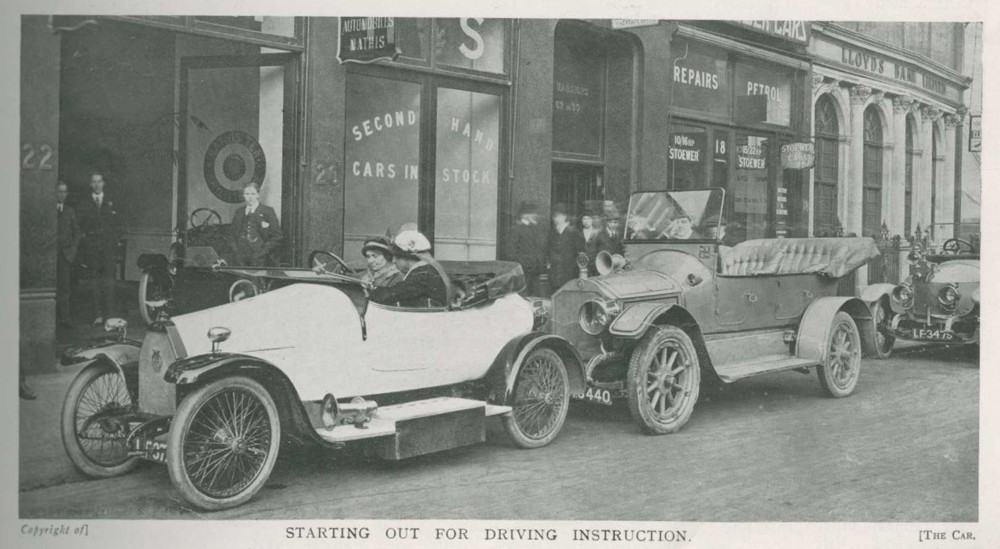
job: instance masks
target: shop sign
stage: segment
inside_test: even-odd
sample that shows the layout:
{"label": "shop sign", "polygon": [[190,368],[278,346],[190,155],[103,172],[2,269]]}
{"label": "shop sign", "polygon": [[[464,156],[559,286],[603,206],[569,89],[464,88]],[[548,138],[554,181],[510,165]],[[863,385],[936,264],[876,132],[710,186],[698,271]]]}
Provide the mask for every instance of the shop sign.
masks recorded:
{"label": "shop sign", "polygon": [[745,28],[753,30],[757,32],[785,39],[799,44],[806,45],[809,43],[810,30],[810,23],[807,21],[756,20],[741,20],[739,21],[730,21],[730,23]]}
{"label": "shop sign", "polygon": [[598,50],[587,47],[586,43],[578,39],[561,39],[556,41],[553,92],[553,148],[561,152],[600,156],[603,101],[602,90],[603,58]]}
{"label": "shop sign", "polygon": [[672,135],[672,142],[668,154],[668,160],[673,161],[699,163],[701,162],[701,153],[704,148],[704,134],[698,134],[693,135],[689,134],[676,133]]}
{"label": "shop sign", "polygon": [[970,115],[969,151],[972,152],[977,153],[981,152],[982,138],[982,115]]}
{"label": "shop sign", "polygon": [[815,149],[813,143],[805,142],[799,143],[790,143],[782,145],[781,150],[781,167],[784,169],[802,169],[813,168],[815,161]]}
{"label": "shop sign", "polygon": [[763,147],[759,145],[749,143],[737,146],[737,169],[744,170],[767,170],[765,152]]}
{"label": "shop sign", "polygon": [[612,29],[623,29],[648,26],[655,26],[659,24],[659,19],[612,19]]}
{"label": "shop sign", "polygon": [[731,84],[728,79],[729,69],[728,55],[725,50],[682,39],[675,39],[671,45],[671,54],[673,58],[672,75],[672,106],[728,117],[731,115]]}
{"label": "shop sign", "polygon": [[339,22],[340,36],[337,57],[340,63],[370,63],[381,60],[392,60],[400,53],[396,43],[396,31],[394,17],[340,17]]}
{"label": "shop sign", "polygon": [[[927,90],[943,96],[947,96],[948,86],[945,81],[918,68],[880,55],[869,51],[840,45],[840,62],[855,69],[876,75],[887,77],[903,83],[921,87]],[[830,46],[826,44],[820,44],[817,48],[817,52],[823,52]]]}
{"label": "shop sign", "polygon": [[[738,63],[736,72],[737,119],[742,122],[754,122],[758,121],[785,126],[790,125],[792,76],[789,71],[757,63]],[[765,109],[760,113],[762,102]],[[748,108],[753,112],[744,112]]]}

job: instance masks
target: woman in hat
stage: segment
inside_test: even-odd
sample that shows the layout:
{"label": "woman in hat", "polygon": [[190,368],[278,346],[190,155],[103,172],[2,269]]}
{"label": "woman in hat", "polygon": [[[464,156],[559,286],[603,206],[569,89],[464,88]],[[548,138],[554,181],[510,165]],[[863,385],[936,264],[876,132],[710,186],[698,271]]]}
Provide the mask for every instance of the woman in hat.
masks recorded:
{"label": "woman in hat", "polygon": [[362,282],[373,288],[388,288],[403,280],[403,275],[393,262],[391,243],[385,237],[375,237],[366,240],[362,248],[362,252],[368,264],[368,268],[362,276]]}
{"label": "woman in hat", "polygon": [[446,287],[440,275],[423,257],[431,256],[431,244],[424,235],[416,231],[408,230],[398,234],[392,242],[392,252],[395,264],[404,275],[402,281],[390,288],[375,288],[370,290],[369,297],[373,302],[388,305],[396,305],[404,307],[417,307],[444,306],[447,301]]}

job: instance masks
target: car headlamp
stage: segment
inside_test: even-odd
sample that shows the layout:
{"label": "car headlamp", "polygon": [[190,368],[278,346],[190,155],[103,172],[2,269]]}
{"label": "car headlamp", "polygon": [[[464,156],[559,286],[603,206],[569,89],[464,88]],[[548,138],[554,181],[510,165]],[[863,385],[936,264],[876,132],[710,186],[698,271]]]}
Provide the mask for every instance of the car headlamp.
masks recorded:
{"label": "car headlamp", "polygon": [[621,313],[621,307],[617,302],[601,300],[591,300],[584,303],[579,312],[579,323],[584,332],[591,335],[597,335],[604,331],[611,321]]}
{"label": "car headlamp", "polygon": [[955,284],[951,284],[942,288],[938,294],[938,299],[941,304],[947,308],[954,308],[961,296]]}
{"label": "car headlamp", "polygon": [[912,287],[908,284],[903,283],[895,287],[892,292],[892,296],[894,300],[904,306],[908,306],[912,304],[913,298],[914,296]]}

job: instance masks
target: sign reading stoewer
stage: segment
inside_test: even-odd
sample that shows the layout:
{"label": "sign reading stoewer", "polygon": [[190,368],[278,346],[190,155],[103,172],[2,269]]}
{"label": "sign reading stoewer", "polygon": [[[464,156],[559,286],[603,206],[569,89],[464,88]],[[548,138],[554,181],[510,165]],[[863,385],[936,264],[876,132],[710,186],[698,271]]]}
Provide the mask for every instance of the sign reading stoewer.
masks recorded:
{"label": "sign reading stoewer", "polygon": [[781,146],[781,167],[784,169],[802,169],[813,168],[815,161],[815,148],[813,143],[803,142],[798,143],[789,143]]}
{"label": "sign reading stoewer", "polygon": [[392,60],[400,53],[396,43],[396,29],[393,17],[339,17],[339,38],[337,58],[342,63],[370,63],[381,60]]}

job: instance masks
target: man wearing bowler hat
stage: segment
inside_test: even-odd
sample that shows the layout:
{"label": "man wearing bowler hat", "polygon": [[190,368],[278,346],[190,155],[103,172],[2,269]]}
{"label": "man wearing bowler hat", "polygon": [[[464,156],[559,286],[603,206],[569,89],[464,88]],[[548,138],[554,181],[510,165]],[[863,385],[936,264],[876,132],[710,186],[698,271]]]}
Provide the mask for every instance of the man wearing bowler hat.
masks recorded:
{"label": "man wearing bowler hat", "polygon": [[613,255],[624,255],[623,235],[621,230],[620,215],[617,211],[611,211],[606,215],[605,222],[605,226],[596,237],[596,243],[597,253],[605,251]]}
{"label": "man wearing bowler hat", "polygon": [[578,277],[580,268],[577,263],[577,259],[580,254],[585,252],[585,244],[582,234],[569,223],[568,210],[564,204],[556,204],[552,210],[552,217],[553,225],[549,235],[548,246],[549,279],[552,291],[556,291],[568,281]]}
{"label": "man wearing bowler hat", "polygon": [[445,284],[441,276],[422,256],[431,256],[431,246],[428,239],[418,231],[409,230],[400,232],[393,240],[392,253],[395,265],[404,275],[401,281],[390,287],[370,288],[369,298],[376,303],[406,307],[439,307],[447,304],[447,294]]}
{"label": "man wearing bowler hat", "polygon": [[538,219],[540,214],[538,209],[534,204],[526,202],[521,204],[518,213],[518,219],[511,230],[510,259],[521,264],[525,277],[526,284],[525,295],[534,296],[540,296],[539,276],[544,272],[546,263],[545,248],[545,227],[539,224]]}

